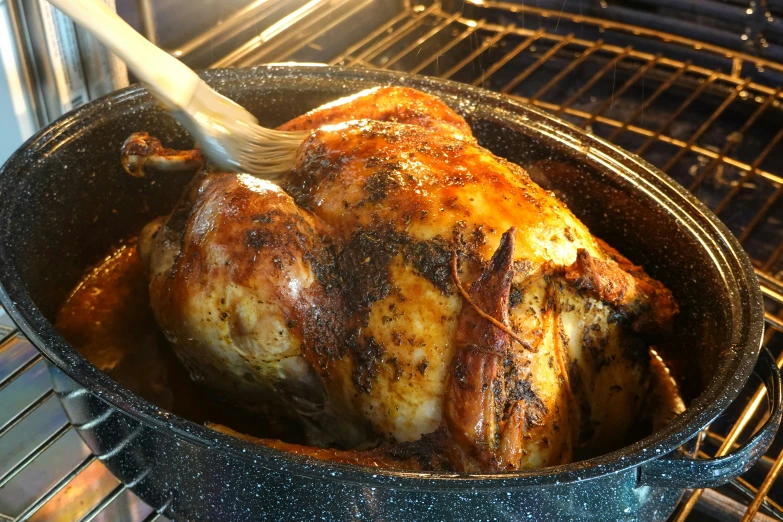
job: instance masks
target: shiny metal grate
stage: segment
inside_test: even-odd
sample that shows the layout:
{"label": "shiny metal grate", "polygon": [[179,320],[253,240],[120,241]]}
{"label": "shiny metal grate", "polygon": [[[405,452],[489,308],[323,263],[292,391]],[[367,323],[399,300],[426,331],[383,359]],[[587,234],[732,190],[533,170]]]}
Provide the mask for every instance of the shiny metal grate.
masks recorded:
{"label": "shiny metal grate", "polygon": [[163,522],[169,520],[154,512],[116,479],[90,451],[78,434],[78,427],[70,425],[58,400],[54,395],[45,362],[35,348],[18,333],[0,308],[0,521],[74,522],[79,521]]}
{"label": "shiny metal grate", "polygon": [[[302,61],[407,71],[456,80],[499,91],[547,110],[644,157],[690,189],[725,222],[753,258],[767,304],[765,344],[783,367],[783,133],[781,122],[783,64],[710,43],[624,23],[621,16],[593,18],[594,10],[552,9],[478,0],[453,5],[430,0],[412,4],[405,0],[256,0],[213,28],[170,51],[193,66],[244,66],[267,62]],[[164,520],[116,481],[78,438],[77,427],[70,426],[51,391],[43,362],[30,344],[13,333],[7,321],[0,331],[7,338],[0,346],[0,520]],[[688,492],[672,520],[783,520],[783,487],[776,481],[783,465],[783,437],[779,437],[768,454],[747,474],[722,489]],[[764,390],[752,380],[738,402],[703,434],[702,457],[723,455],[752,433],[766,415]],[[720,3],[711,1],[685,3],[715,6]],[[659,4],[658,0],[634,3]]]}

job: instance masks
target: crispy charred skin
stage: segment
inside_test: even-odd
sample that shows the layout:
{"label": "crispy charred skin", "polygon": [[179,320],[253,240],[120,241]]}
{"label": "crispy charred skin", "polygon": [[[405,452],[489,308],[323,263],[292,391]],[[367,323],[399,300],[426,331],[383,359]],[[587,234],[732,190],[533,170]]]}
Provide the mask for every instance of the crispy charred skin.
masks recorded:
{"label": "crispy charred skin", "polygon": [[[510,366],[524,366],[524,348],[517,344],[508,333],[485,318],[484,313],[506,326],[509,321],[509,305],[511,285],[514,277],[513,263],[514,241],[516,230],[512,228],[503,235],[499,246],[486,269],[469,290],[470,303],[464,303],[459,318],[455,340],[455,354],[450,366],[444,401],[444,425],[450,436],[449,454],[451,463],[459,470],[478,472],[512,471],[530,467],[527,458],[541,441],[540,426],[530,422],[533,410],[541,409],[540,401],[534,396],[516,393],[520,382],[506,378]],[[550,465],[567,462],[570,456],[570,439],[567,434],[562,440],[566,445],[557,458],[549,460]]]}
{"label": "crispy charred skin", "polygon": [[[502,362],[510,351],[509,335],[481,316],[473,306],[464,303],[458,322],[455,341],[455,354],[451,364],[445,396],[444,423],[453,439],[452,462],[461,463],[458,467],[466,471],[498,469],[510,464],[500,450],[505,438],[507,427],[513,429],[514,420],[519,422],[515,412],[511,418],[511,424],[502,420],[507,395],[501,373]],[[470,296],[477,307],[503,324],[508,324],[508,303],[513,273],[512,268],[515,230],[513,228],[504,234],[499,247],[486,270],[470,289]]]}
{"label": "crispy charred skin", "polygon": [[145,132],[133,133],[124,143],[121,152],[121,162],[126,172],[135,177],[147,177],[149,172],[195,172],[205,164],[201,153],[198,149],[182,151],[164,148],[159,140]]}
{"label": "crispy charred skin", "polygon": [[565,269],[565,279],[577,288],[590,293],[605,303],[614,307],[622,314],[633,319],[629,322],[635,332],[655,334],[670,332],[672,325],[672,320],[678,309],[670,291],[659,282],[651,278],[639,267],[633,264],[606,243],[600,242],[608,258],[604,260],[597,259],[584,249],[578,250],[576,262]]}

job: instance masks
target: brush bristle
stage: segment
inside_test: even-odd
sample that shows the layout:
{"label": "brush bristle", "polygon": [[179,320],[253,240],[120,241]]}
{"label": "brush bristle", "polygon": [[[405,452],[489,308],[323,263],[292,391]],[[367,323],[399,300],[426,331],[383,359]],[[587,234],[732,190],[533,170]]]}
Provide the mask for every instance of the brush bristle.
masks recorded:
{"label": "brush bristle", "polygon": [[240,152],[238,159],[241,169],[250,174],[272,180],[276,180],[290,171],[294,164],[298,150],[304,140],[308,136],[309,132],[287,132],[272,130],[257,125],[251,130],[254,132]]}
{"label": "brush bristle", "polygon": [[309,133],[305,132],[286,132],[269,129],[259,125],[255,117],[239,105],[217,93],[203,83],[197,89],[189,106],[184,110],[177,111],[175,115],[201,145],[205,155],[219,168],[241,171],[259,177],[275,181],[290,171],[293,166],[299,146]]}

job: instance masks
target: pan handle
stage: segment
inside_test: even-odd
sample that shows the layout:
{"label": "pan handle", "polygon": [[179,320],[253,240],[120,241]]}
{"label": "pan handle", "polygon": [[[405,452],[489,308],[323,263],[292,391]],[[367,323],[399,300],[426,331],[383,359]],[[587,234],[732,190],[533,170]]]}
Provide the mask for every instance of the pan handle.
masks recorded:
{"label": "pan handle", "polygon": [[735,451],[725,456],[711,459],[690,459],[664,458],[653,460],[640,466],[639,485],[680,488],[706,488],[715,487],[726,483],[750,469],[768,449],[780,424],[783,412],[781,386],[781,374],[774,358],[766,348],[762,348],[754,371],[765,383],[770,410],[770,414],[766,422],[754,435]]}

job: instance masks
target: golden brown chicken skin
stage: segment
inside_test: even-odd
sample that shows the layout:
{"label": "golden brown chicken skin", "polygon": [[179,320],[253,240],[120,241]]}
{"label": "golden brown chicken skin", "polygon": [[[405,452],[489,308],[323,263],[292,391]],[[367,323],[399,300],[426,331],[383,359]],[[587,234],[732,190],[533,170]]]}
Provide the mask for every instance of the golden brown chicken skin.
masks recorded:
{"label": "golden brown chicken skin", "polygon": [[449,135],[463,140],[474,141],[471,130],[466,121],[440,100],[414,89],[399,87],[375,87],[322,106],[308,113],[293,119],[279,127],[279,130],[291,131],[316,129],[327,125],[349,121],[367,120],[409,124]]}
{"label": "golden brown chicken skin", "polygon": [[138,248],[149,262],[151,301],[159,322],[181,360],[204,383],[256,407],[301,418],[313,443],[362,452],[369,445],[415,444],[426,439],[429,451],[449,456],[437,466],[466,471],[498,471],[545,467],[571,461],[575,448],[602,452],[620,443],[638,415],[649,381],[647,348],[638,333],[666,331],[677,308],[669,291],[591,234],[563,203],[533,182],[523,169],[479,147],[464,120],[436,98],[407,88],[379,88],[330,104],[284,125],[285,129],[313,129],[299,151],[295,167],[279,186],[241,174],[201,172],[171,216],[150,224]]}

